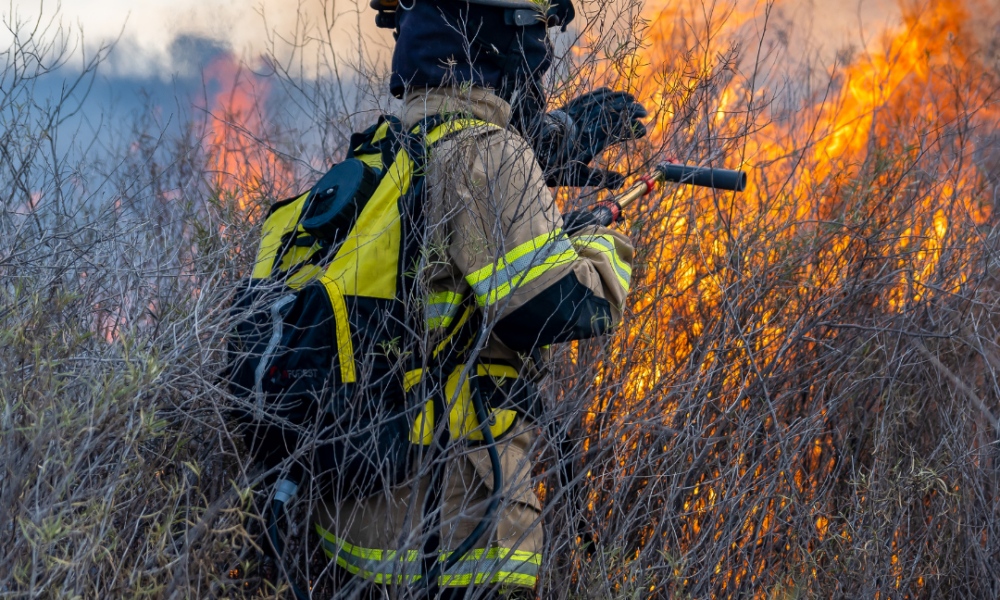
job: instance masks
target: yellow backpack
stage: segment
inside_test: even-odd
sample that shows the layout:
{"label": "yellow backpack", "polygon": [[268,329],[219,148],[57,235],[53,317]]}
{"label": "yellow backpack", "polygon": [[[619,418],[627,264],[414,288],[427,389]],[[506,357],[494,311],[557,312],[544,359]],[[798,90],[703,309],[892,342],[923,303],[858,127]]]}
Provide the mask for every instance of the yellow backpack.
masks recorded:
{"label": "yellow backpack", "polygon": [[[424,443],[424,433],[410,433],[415,419],[424,429],[432,425],[406,412],[406,393],[414,383],[407,373],[427,372],[429,365],[407,340],[423,327],[422,316],[414,312],[415,277],[423,239],[423,182],[427,155],[436,143],[469,127],[495,127],[476,119],[435,115],[404,132],[398,120],[387,116],[363,133],[353,135],[348,158],[329,171],[308,193],[273,204],[266,217],[253,274],[241,289],[233,308],[235,325],[229,346],[229,386],[238,403],[234,412],[246,424],[244,440],[255,458],[271,468],[292,455],[296,465],[291,476],[301,482],[301,470],[333,471],[344,492],[362,497],[407,477],[409,442]],[[451,327],[446,342],[434,351],[435,368],[450,374],[472,336],[471,306]]]}

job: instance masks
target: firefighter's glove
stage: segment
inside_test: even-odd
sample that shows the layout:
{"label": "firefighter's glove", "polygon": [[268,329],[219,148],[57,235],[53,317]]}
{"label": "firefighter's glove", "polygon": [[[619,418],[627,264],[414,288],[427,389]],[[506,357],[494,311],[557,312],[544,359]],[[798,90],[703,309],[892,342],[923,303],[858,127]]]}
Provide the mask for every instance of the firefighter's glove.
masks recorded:
{"label": "firefighter's glove", "polygon": [[623,185],[625,178],[622,174],[608,170],[592,168],[584,164],[575,162],[567,165],[563,165],[552,171],[546,170],[546,182],[547,186],[591,187],[609,189],[618,189]]}
{"label": "firefighter's glove", "polygon": [[585,228],[592,226],[608,226],[620,220],[621,208],[616,202],[600,202],[590,209],[582,210],[574,210],[562,215],[564,233],[568,236],[573,236]]}
{"label": "firefighter's glove", "polygon": [[577,187],[589,186],[616,189],[624,183],[624,177],[616,172],[591,168],[588,164],[610,145],[645,136],[647,132],[641,120],[649,114],[631,94],[601,88],[573,99],[562,108],[545,114],[536,137],[536,153],[545,172],[547,185],[563,185]]}
{"label": "firefighter's glove", "polygon": [[574,159],[583,163],[588,163],[610,145],[644,137],[648,131],[640,120],[648,116],[648,112],[631,94],[600,87],[598,90],[576,97],[561,109],[573,122],[577,131],[577,140]]}

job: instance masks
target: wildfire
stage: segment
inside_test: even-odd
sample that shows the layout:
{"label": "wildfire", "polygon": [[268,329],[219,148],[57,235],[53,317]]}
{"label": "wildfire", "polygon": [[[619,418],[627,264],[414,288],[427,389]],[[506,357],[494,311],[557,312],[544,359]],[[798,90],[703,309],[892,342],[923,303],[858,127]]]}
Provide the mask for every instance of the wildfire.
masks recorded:
{"label": "wildfire", "polygon": [[[972,12],[961,0],[934,0],[925,6],[903,6],[903,26],[887,32],[853,61],[832,73],[833,89],[807,96],[794,111],[770,109],[757,114],[762,125],[744,134],[747,112],[773,93],[749,76],[733,76],[742,69],[727,45],[754,16],[752,11],[735,11],[705,25],[718,47],[701,47],[692,59],[677,3],[648,7],[648,43],[604,74],[609,81],[627,81],[654,115],[648,148],[698,147],[698,136],[714,137],[727,164],[709,164],[750,170],[750,184],[741,196],[678,187],[650,200],[633,215],[648,224],[641,242],[649,268],[637,270],[632,303],[632,323],[619,350],[629,360],[607,368],[629,370],[622,389],[599,399],[588,425],[608,409],[636,421],[651,397],[662,394],[671,373],[698,361],[704,375],[725,371],[717,401],[729,419],[751,405],[746,391],[769,360],[782,360],[783,344],[797,326],[783,317],[823,290],[840,289],[858,275],[850,268],[869,239],[891,235],[890,285],[870,302],[896,311],[923,298],[928,284],[949,290],[965,281],[965,275],[941,283],[949,247],[962,246],[991,216],[991,206],[981,200],[982,170],[971,157],[977,149],[972,132],[1000,121],[994,104],[997,87],[979,60],[981,49],[968,24]],[[745,482],[736,489],[726,488],[718,472],[695,480],[678,505],[685,530],[681,552],[722,534],[714,527],[723,520],[713,509],[724,498],[734,499],[748,517],[725,564],[713,565],[723,590],[760,577],[768,569],[780,569],[794,579],[809,571],[801,557],[776,563],[774,556],[762,551],[755,563],[735,558],[748,548],[765,548],[777,535],[795,536],[781,525],[794,497],[798,506],[811,505],[815,540],[851,535],[812,500],[829,481],[837,460],[831,433],[800,440],[795,472],[747,471],[748,455],[778,451],[757,440],[730,440],[728,451]],[[787,280],[775,291],[788,298],[782,311],[763,304],[753,319],[756,329],[736,348],[706,346],[702,337],[730,310],[722,301],[725,289],[753,279],[752,247],[742,249],[738,239],[750,231],[768,253],[753,260],[773,266],[786,260],[781,248],[816,244],[815,261],[787,266]],[[765,476],[783,481],[782,498],[754,498],[753,491]],[[690,422],[692,414],[674,414],[675,405],[666,405],[665,423]],[[726,423],[704,425],[705,436],[721,435]],[[933,151],[946,159],[932,165],[923,159]],[[889,223],[906,223],[900,231],[879,231]],[[590,505],[600,507],[601,490],[595,487]],[[764,426],[777,427],[784,415],[775,414]],[[771,592],[763,588],[754,597],[767,598]]]}
{"label": "wildfire", "polygon": [[[611,429],[597,420],[609,414],[631,421],[697,424],[705,441],[725,438],[727,424],[761,400],[747,391],[769,361],[786,360],[784,341],[796,334],[797,324],[784,317],[818,294],[843,287],[857,277],[857,257],[873,239],[889,239],[888,285],[869,300],[894,312],[920,300],[930,284],[947,291],[965,279],[939,277],[950,247],[959,246],[991,217],[991,205],[981,201],[982,170],[971,157],[977,149],[972,130],[1000,119],[994,103],[997,86],[979,60],[981,49],[968,24],[971,12],[962,0],[933,0],[926,7],[904,7],[902,27],[888,31],[848,64],[836,66],[830,88],[804,95],[795,108],[781,111],[766,102],[775,95],[739,59],[734,40],[759,14],[739,8],[710,18],[698,32],[674,2],[648,7],[645,43],[604,71],[600,65],[588,65],[581,77],[590,85],[603,78],[630,88],[651,111],[649,146],[617,160],[653,159],[648,149],[694,148],[691,158],[672,151],[679,159],[750,170],[748,189],[741,196],[676,187],[638,207],[643,263],[634,273],[630,328],[621,341],[622,360],[610,362],[600,382],[625,381],[624,386],[598,398],[586,426],[604,436]],[[823,422],[819,434],[793,438],[795,469],[771,469],[788,452],[765,435],[728,439],[724,461],[735,470],[740,485],[729,484],[716,469],[687,482],[676,502],[661,511],[680,513],[680,548],[667,547],[664,553],[685,552],[722,535],[723,511],[735,506],[745,520],[732,536],[730,553],[700,567],[717,578],[720,598],[747,581],[785,582],[817,576],[809,551],[819,542],[853,537],[821,495],[838,465],[832,424]],[[246,213],[292,181],[290,171],[269,148],[261,101],[268,93],[266,82],[247,73],[229,56],[210,64],[205,76],[224,87],[213,99],[215,124],[209,143],[215,187]],[[753,280],[761,264],[782,266],[782,277],[768,292],[782,297],[784,305],[761,303],[755,314],[732,320],[754,325],[754,332],[740,331],[732,348],[703,343],[728,311],[727,290]],[[672,403],[656,405],[663,415],[644,415],[649,399],[667,395],[673,372],[687,368],[713,385],[705,396],[719,411],[702,419]],[[601,495],[618,484],[594,485],[587,504],[599,523],[615,518]],[[813,541],[797,549],[787,515],[805,509]],[[633,454],[657,447],[640,442],[633,428],[607,436]],[[760,422],[760,431],[780,429],[800,415],[775,411]],[[789,247],[816,247],[808,264],[788,264]],[[653,522],[640,533],[643,543],[656,543],[668,533]],[[671,567],[681,589],[688,584],[681,563]],[[625,451],[616,460],[625,472],[633,462]],[[707,444],[704,456],[691,455],[691,462],[721,453]],[[760,587],[753,597],[768,598],[777,587]],[[809,393],[820,395],[824,381],[807,383]],[[922,160],[933,151],[943,159],[932,165]],[[764,480],[780,482],[764,497]],[[596,468],[586,476],[593,481],[603,476]],[[748,111],[757,125],[746,129]],[[819,419],[834,418],[823,407]],[[652,522],[657,511],[643,507]],[[598,445],[586,439],[584,450]]]}
{"label": "wildfire", "polygon": [[248,213],[257,205],[266,204],[282,196],[277,192],[292,183],[292,172],[273,149],[271,133],[266,125],[264,106],[270,91],[269,81],[253,74],[230,54],[224,54],[211,62],[204,71],[205,80],[216,84],[220,89],[214,96],[209,112],[212,118],[212,126],[207,146],[209,152],[212,183],[223,201],[236,204],[241,212]]}

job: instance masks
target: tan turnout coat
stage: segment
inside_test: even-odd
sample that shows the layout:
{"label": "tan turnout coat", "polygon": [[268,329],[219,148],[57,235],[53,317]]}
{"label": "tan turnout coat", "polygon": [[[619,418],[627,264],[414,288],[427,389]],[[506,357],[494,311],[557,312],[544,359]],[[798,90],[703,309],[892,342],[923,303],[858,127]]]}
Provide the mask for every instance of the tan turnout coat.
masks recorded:
{"label": "tan turnout coat", "polygon": [[[464,113],[497,126],[469,129],[436,145],[431,152],[427,182],[430,241],[425,271],[430,290],[454,298],[477,297],[479,309],[494,320],[507,316],[570,272],[597,296],[608,300],[617,323],[626,297],[634,252],[626,236],[613,229],[592,227],[567,240],[561,232],[563,219],[528,143],[508,127],[510,105],[486,89],[425,89],[407,96],[402,121],[408,129],[425,116],[440,113]],[[326,502],[314,514],[327,554],[338,557],[338,564],[379,583],[399,583],[419,573],[418,551],[423,543],[421,512],[429,477],[424,475],[417,486],[406,485],[384,491],[369,498]],[[520,421],[517,431],[498,442],[506,489],[496,518],[475,546],[489,551],[473,553],[442,582],[452,586],[487,581],[533,586],[543,544],[540,504],[530,477],[536,437],[531,421]],[[447,462],[440,520],[440,549],[447,552],[462,542],[477,525],[492,491],[490,462],[486,450],[455,443]],[[544,243],[557,244],[562,257],[513,283],[497,280],[498,264],[511,264]],[[512,364],[528,377],[531,362],[493,337],[489,340],[482,357]],[[503,322],[501,326],[516,327],[516,323]]]}

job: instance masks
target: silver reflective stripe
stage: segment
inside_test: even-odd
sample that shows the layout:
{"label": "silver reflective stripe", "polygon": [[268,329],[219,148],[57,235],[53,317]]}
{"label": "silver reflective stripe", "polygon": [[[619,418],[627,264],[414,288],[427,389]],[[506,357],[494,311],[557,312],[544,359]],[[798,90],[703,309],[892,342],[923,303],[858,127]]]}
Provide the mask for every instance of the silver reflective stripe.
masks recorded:
{"label": "silver reflective stripe", "polygon": [[262,381],[272,357],[283,334],[283,321],[280,312],[283,307],[295,299],[295,294],[289,294],[277,300],[272,306],[270,310],[272,325],[272,334],[268,344],[263,353],[255,371],[255,397],[256,401],[255,416],[257,420],[262,420],[264,400],[262,389]]}
{"label": "silver reflective stripe", "polygon": [[448,316],[453,316],[457,312],[461,305],[447,302],[442,302],[440,303],[430,304],[425,307],[424,315],[426,320]]}
{"label": "silver reflective stripe", "polygon": [[528,560],[516,560],[512,557],[473,558],[466,556],[443,574],[447,576],[470,575],[476,574],[515,573],[537,577],[539,566]]}
{"label": "silver reflective stripe", "polygon": [[[520,559],[514,557],[515,553],[510,551],[507,557],[487,555],[502,551],[500,548],[487,551],[475,550],[439,576],[439,583],[465,585],[499,577],[499,581],[507,581],[514,584],[512,576],[523,576],[537,578],[539,567],[535,560],[527,557]],[[346,566],[358,570],[363,577],[368,578],[374,577],[378,583],[386,583],[403,578],[409,581],[419,579],[422,575],[422,562],[415,552],[401,552],[386,560],[364,558],[354,554],[325,537],[321,537],[321,544],[329,556],[334,556]],[[469,556],[477,553],[486,554],[486,557]],[[380,557],[383,551],[376,551]]]}
{"label": "silver reflective stripe", "polygon": [[375,559],[366,559],[355,555],[339,546],[330,540],[323,537],[320,542],[328,553],[337,557],[349,565],[368,573],[387,577],[402,576],[408,579],[420,578],[422,569],[422,562],[418,560],[412,560],[398,559],[387,561]]}
{"label": "silver reflective stripe", "polygon": [[450,319],[454,317],[462,306],[458,303],[454,304],[447,302],[439,302],[441,303],[429,304],[424,308],[424,318],[425,322],[429,322],[435,319]]}
{"label": "silver reflective stripe", "polygon": [[614,242],[604,237],[582,237],[578,240],[588,243],[595,243],[605,248],[609,255],[612,266],[620,277],[623,279],[626,284],[630,284],[631,274],[619,261]]}
{"label": "silver reflective stripe", "polygon": [[573,250],[572,243],[563,235],[560,239],[545,243],[541,247],[531,251],[507,263],[502,267],[496,266],[494,272],[476,283],[470,283],[477,297],[485,297],[493,290],[511,282],[517,276],[528,271],[533,268],[543,265],[549,257]]}

